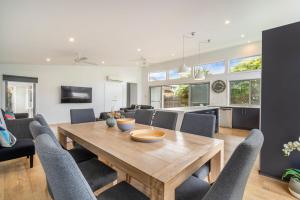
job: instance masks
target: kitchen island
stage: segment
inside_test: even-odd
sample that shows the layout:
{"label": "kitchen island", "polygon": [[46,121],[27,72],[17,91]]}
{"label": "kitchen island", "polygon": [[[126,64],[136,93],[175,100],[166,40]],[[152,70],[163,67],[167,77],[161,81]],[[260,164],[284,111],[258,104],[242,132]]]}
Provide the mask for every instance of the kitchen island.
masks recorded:
{"label": "kitchen island", "polygon": [[178,117],[176,125],[176,130],[178,130],[179,132],[183,119],[185,113],[189,113],[206,114],[211,114],[216,116],[216,125],[215,132],[218,132],[219,128],[219,107],[203,106],[194,106],[190,107],[180,107],[168,108],[156,109],[159,110],[170,112],[176,112],[178,113]]}

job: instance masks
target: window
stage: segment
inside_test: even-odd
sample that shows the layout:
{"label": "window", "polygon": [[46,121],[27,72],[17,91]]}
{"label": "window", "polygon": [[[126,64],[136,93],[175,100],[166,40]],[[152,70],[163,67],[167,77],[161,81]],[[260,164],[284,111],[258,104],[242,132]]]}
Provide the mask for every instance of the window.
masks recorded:
{"label": "window", "polygon": [[239,58],[230,60],[229,64],[230,72],[241,72],[246,71],[261,70],[261,65],[262,67],[261,60],[261,56],[250,56],[252,57]]}
{"label": "window", "polygon": [[164,108],[179,107],[185,107],[189,105],[189,85],[170,85],[166,86],[163,86],[163,104]]}
{"label": "window", "polygon": [[199,70],[203,70],[208,74],[213,74],[211,75],[217,74],[221,74],[225,72],[225,62],[223,61],[218,62],[212,63],[200,65],[199,66],[195,66],[195,71]]}
{"label": "window", "polygon": [[191,84],[190,87],[190,104],[191,106],[195,106],[208,105],[209,104],[210,88],[210,84],[208,83],[202,83],[200,84]]}
{"label": "window", "polygon": [[253,80],[246,80],[230,81],[230,104],[242,104],[255,105],[259,105],[260,103],[260,79],[255,79]]}
{"label": "window", "polygon": [[161,81],[166,80],[166,72],[150,72],[149,75],[149,81]]}
{"label": "window", "polygon": [[191,69],[190,66],[187,70],[187,72],[183,74],[178,73],[179,70],[177,69],[170,70],[168,73],[169,79],[175,79],[186,78],[190,78],[191,76]]}

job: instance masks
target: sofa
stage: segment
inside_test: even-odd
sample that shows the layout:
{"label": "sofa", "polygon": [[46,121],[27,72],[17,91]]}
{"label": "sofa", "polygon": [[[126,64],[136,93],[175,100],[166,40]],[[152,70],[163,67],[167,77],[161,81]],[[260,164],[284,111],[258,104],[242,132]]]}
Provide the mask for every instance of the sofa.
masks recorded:
{"label": "sofa", "polygon": [[0,147],[0,162],[18,158],[22,157],[26,157],[29,158],[30,169],[31,168],[33,167],[33,160],[35,153],[35,148],[32,136],[29,129],[29,124],[34,120],[31,118],[20,118],[22,119],[6,120],[5,121],[8,130],[17,138],[17,140],[16,144],[12,147]]}

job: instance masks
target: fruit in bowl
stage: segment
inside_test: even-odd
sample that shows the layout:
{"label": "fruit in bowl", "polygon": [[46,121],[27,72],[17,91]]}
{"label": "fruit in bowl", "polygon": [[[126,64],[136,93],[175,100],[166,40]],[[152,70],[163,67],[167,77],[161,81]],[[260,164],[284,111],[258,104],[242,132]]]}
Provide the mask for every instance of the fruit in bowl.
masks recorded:
{"label": "fruit in bowl", "polygon": [[123,132],[132,130],[133,128],[134,130],[135,124],[135,119],[131,118],[123,118],[115,120],[117,121],[117,125],[119,129]]}

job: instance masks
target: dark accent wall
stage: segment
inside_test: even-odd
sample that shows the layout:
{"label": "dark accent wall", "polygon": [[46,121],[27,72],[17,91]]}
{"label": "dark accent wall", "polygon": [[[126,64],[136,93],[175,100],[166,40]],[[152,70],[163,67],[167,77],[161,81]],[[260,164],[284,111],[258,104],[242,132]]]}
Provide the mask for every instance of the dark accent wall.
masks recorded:
{"label": "dark accent wall", "polygon": [[280,178],[284,169],[292,167],[295,168],[300,168],[300,152],[295,152],[289,157],[284,157],[282,150],[284,142],[298,140],[300,133],[300,22],[276,28],[264,31],[262,35],[262,90],[261,113],[261,129],[265,137],[265,141],[261,153],[261,162],[260,173],[273,177]]}

